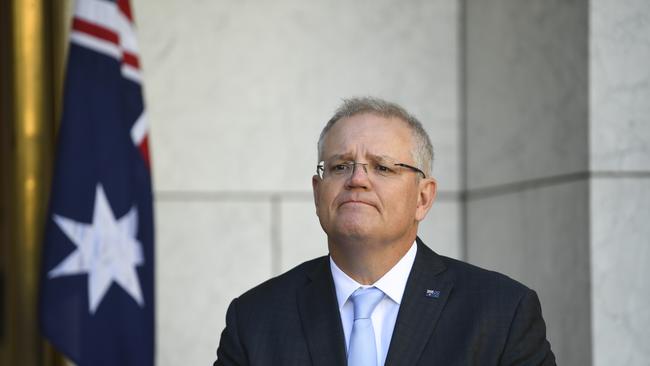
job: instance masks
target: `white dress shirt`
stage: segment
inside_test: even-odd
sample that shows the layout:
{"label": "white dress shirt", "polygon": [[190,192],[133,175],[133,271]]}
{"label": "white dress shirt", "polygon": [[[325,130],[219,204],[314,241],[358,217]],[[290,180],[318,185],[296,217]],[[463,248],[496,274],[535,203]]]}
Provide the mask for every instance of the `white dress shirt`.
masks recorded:
{"label": "white dress shirt", "polygon": [[360,287],[377,287],[386,295],[379,303],[374,310],[371,317],[376,339],[378,365],[384,365],[402,298],[408,278],[416,256],[417,246],[414,242],[408,252],[382,277],[372,285],[361,285],[342,271],[330,257],[330,265],[336,292],[343,329],[345,337],[346,353],[349,347],[350,337],[354,320],[353,305],[349,298],[352,293]]}

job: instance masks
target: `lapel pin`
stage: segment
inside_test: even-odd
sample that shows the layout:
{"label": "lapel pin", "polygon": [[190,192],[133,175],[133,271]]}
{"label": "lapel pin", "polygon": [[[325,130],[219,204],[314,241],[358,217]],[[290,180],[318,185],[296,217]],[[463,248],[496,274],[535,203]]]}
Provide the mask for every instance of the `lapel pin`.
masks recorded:
{"label": "lapel pin", "polygon": [[439,298],[440,295],[440,291],[438,290],[427,289],[425,292],[425,296],[429,298]]}

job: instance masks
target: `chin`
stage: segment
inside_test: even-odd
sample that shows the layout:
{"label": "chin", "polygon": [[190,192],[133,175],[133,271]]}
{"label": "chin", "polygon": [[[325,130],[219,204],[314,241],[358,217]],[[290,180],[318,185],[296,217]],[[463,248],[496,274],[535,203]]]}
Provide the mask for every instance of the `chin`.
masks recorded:
{"label": "chin", "polygon": [[376,214],[372,214],[348,211],[349,212],[340,212],[336,215],[329,216],[327,220],[321,220],[321,225],[329,237],[341,240],[363,240],[371,237],[384,229],[380,219]]}
{"label": "chin", "polygon": [[333,231],[334,237],[340,238],[346,240],[362,240],[370,238],[373,234],[373,230],[368,228],[372,226],[359,223],[348,222],[337,226]]}

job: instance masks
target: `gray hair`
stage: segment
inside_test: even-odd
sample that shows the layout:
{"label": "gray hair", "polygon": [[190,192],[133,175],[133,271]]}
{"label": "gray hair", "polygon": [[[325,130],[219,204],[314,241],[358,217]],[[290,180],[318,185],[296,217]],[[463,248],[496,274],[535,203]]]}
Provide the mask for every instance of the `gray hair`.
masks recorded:
{"label": "gray hair", "polygon": [[373,97],[354,97],[356,98],[344,99],[341,105],[327,123],[321,133],[318,142],[318,159],[322,161],[324,139],[335,123],[342,119],[365,113],[368,113],[387,118],[396,118],[405,122],[411,130],[415,144],[412,154],[414,160],[418,167],[424,171],[428,178],[431,174],[434,154],[432,145],[429,137],[419,120],[409,113],[402,107],[397,104]]}

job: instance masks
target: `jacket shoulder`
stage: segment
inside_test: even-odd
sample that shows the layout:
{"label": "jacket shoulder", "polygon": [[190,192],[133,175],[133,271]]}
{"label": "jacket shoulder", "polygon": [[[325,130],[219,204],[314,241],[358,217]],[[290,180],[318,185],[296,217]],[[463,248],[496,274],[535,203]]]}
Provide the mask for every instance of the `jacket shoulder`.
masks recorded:
{"label": "jacket shoulder", "polygon": [[518,298],[523,296],[528,293],[532,292],[532,290],[520,282],[502,273],[486,269],[466,262],[443,256],[439,256],[447,268],[447,275],[452,277],[458,285],[468,291],[475,292],[480,292],[491,291],[502,294],[509,294]]}
{"label": "jacket shoulder", "polygon": [[238,299],[238,303],[244,303],[251,302],[256,303],[262,299],[266,302],[276,300],[279,298],[285,298],[307,284],[309,281],[309,274],[318,268],[328,264],[328,256],[323,256],[302,263],[291,269],[277,276],[267,280],[243,293]]}

